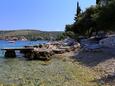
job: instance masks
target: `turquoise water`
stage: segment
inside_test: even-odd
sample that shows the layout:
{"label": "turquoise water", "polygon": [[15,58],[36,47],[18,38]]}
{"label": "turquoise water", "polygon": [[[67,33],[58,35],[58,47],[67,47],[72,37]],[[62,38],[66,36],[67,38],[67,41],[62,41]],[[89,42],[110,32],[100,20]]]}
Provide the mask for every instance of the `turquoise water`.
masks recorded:
{"label": "turquoise water", "polygon": [[[31,60],[29,60],[29,61],[22,57],[12,58],[2,58],[3,53],[1,53],[0,60],[0,86],[72,86],[84,86],[84,83],[88,83],[86,81],[86,74],[90,74],[91,70],[87,71],[87,68],[84,69],[84,66],[82,69],[82,66],[78,66],[79,63],[77,62],[76,64],[75,60],[68,58],[68,56],[64,55],[64,57],[60,55],[58,60],[58,56],[53,56],[51,60],[49,61]],[[18,41],[15,43],[8,43],[8,41],[1,40],[0,43],[0,48],[7,48],[22,47],[26,45],[34,45],[39,44],[46,43],[46,41]],[[91,76],[91,80],[89,80],[90,78],[87,79],[87,81],[94,81],[92,77],[93,75]],[[85,79],[84,77],[80,78],[82,75],[83,77],[85,73]],[[78,81],[81,80],[82,78],[83,78],[84,79],[82,81]],[[88,84],[87,86],[89,86]],[[95,86],[97,86],[96,84]]]}
{"label": "turquoise water", "polygon": [[[14,43],[9,43],[8,41],[4,40],[0,40],[0,49],[6,48],[18,48],[31,45],[35,45],[47,43],[47,41],[17,41]],[[4,51],[2,51],[0,50],[0,57],[4,57]]]}
{"label": "turquoise water", "polygon": [[48,41],[17,41],[14,43],[9,43],[9,42],[4,40],[0,40],[0,48],[7,48],[8,46],[8,48],[21,47],[28,45],[33,45],[46,43]]}
{"label": "turquoise water", "polygon": [[[29,61],[27,60],[23,57],[18,57],[18,56],[15,58],[7,58],[3,57],[3,52],[0,51],[1,52],[0,57],[0,86],[69,86],[71,85],[66,85],[65,81],[66,82],[74,83],[74,79],[71,79],[71,70],[69,73],[68,70],[70,68],[65,69],[66,67],[70,63],[65,62],[61,60],[53,59],[53,58],[49,61],[32,60]],[[1,40],[0,43],[0,48],[7,48],[22,47],[26,45],[33,45],[46,43],[48,41],[18,41],[15,43],[10,43],[7,41]],[[62,84],[65,83],[65,85]],[[71,64],[70,67],[72,66]],[[67,77],[68,79],[65,78]],[[69,78],[69,82],[68,80]]]}
{"label": "turquoise water", "polygon": [[[24,86],[25,80],[27,83],[28,79],[27,79],[31,74],[30,81],[33,80],[32,78],[34,78],[35,81],[35,79],[36,77],[33,77],[32,75],[35,74],[36,74],[37,78],[39,76],[37,76],[38,74],[39,73],[35,73],[33,72],[34,68],[36,71],[36,68],[33,67],[36,67],[36,64],[39,65],[39,61],[28,61],[26,60],[22,57],[18,57],[18,54],[16,58],[5,58],[4,55],[5,51],[2,51],[0,50],[0,86],[2,86],[2,84],[5,84],[5,86],[7,85],[9,86],[13,86],[8,84],[16,84],[16,86],[17,86],[17,84],[23,83],[23,85],[18,85],[20,86]],[[4,48],[17,48],[30,45],[36,45],[40,44],[47,43],[47,41],[17,41],[14,43],[9,43],[9,42],[4,40],[0,40],[0,49]],[[26,77],[26,73],[28,74]],[[20,81],[21,78],[21,83]]]}

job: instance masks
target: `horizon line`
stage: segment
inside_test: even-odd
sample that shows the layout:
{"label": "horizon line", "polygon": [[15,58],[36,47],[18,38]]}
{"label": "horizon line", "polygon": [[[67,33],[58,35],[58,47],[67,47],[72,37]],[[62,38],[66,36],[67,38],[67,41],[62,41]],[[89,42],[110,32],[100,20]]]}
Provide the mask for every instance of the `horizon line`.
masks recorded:
{"label": "horizon line", "polygon": [[34,29],[36,28],[32,29],[28,28],[30,29],[7,29],[3,30],[5,29],[0,29],[0,31],[9,31],[18,30],[16,31],[23,30],[33,30],[44,31],[49,32],[47,31],[54,32],[59,32],[57,31],[62,32],[64,32],[64,30],[46,30]]}

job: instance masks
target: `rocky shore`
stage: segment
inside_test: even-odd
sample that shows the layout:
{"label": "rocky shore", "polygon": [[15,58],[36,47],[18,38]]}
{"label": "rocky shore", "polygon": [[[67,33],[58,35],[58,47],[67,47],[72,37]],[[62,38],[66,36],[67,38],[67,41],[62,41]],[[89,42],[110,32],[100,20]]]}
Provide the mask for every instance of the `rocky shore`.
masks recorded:
{"label": "rocky shore", "polygon": [[72,58],[76,59],[74,60],[79,62],[83,65],[86,66],[91,69],[92,69],[97,73],[96,77],[97,75],[97,79],[95,80],[99,85],[100,86],[115,86],[115,52],[114,54],[115,50],[115,36],[111,36],[113,37],[109,37],[104,39],[103,38],[100,42],[94,43],[95,42],[91,43],[88,44],[89,41],[85,42],[84,46],[81,48],[79,52],[75,53],[75,56]]}
{"label": "rocky shore", "polygon": [[[63,43],[60,42],[48,44],[47,47],[49,49],[55,49],[53,50],[60,49],[64,49],[67,51],[62,53],[54,52],[56,53],[55,56],[57,55],[57,57],[63,59],[63,61],[67,61],[68,59],[70,62],[71,57],[73,59],[72,62],[79,62],[81,66],[82,65],[89,68],[89,69],[93,70],[93,71],[95,74],[95,80],[92,82],[95,82],[99,85],[106,86],[114,86],[115,84],[115,53],[114,55],[115,48],[111,47],[112,46],[114,45],[113,41],[111,42],[110,40],[105,42],[107,43],[105,45],[105,43],[101,41],[96,43],[94,43],[94,42],[89,45],[91,46],[87,45],[88,46],[84,45],[82,47],[79,43],[73,44],[71,45],[73,46],[68,46],[64,47]],[[108,45],[108,43],[110,47],[108,47],[105,46]],[[111,43],[111,46],[109,42],[110,42],[113,43],[112,45]],[[67,57],[66,59],[63,57]],[[106,38],[108,39],[110,38]],[[101,44],[99,43],[101,42]],[[85,84],[84,86],[86,86]]]}
{"label": "rocky shore", "polygon": [[[115,48],[100,47],[100,46],[94,43],[94,42],[90,44],[91,43],[83,44],[83,47],[81,42],[80,44],[77,42],[65,42],[60,41],[56,42],[50,42],[46,44],[41,45],[29,46],[24,46],[27,47],[34,47],[34,51],[39,51],[39,53],[41,48],[41,51],[49,51],[49,50],[53,51],[52,55],[47,54],[49,53],[44,54],[38,53],[36,56],[36,58],[42,56],[41,59],[45,58],[45,60],[43,61],[39,60],[32,60],[28,62],[23,65],[21,61],[19,61],[19,64],[22,64],[22,66],[18,65],[15,68],[13,65],[11,69],[17,72],[15,77],[11,72],[9,75],[6,75],[11,78],[9,79],[13,82],[12,83],[20,85],[20,84],[25,85],[23,84],[29,85],[30,83],[28,82],[31,82],[31,84],[38,84],[35,82],[40,82],[38,83],[40,86],[44,85],[45,86],[49,85],[50,86],[56,86],[54,85],[63,86],[71,86],[69,85],[76,86],[114,86],[115,84],[115,53],[114,55]],[[28,80],[28,76],[24,76],[20,75],[20,73],[23,74],[25,74],[24,73],[29,75],[29,79]],[[0,83],[4,83],[4,81],[9,82],[9,80],[5,78],[6,79],[1,80],[2,82]],[[0,77],[2,77],[4,76],[2,71],[0,71]],[[6,69],[3,69],[5,72],[7,68],[9,72],[9,68],[10,67],[5,67]],[[50,60],[46,60],[46,57],[51,58]],[[23,66],[27,66],[25,68],[25,70],[23,70]],[[36,62],[33,64],[31,64],[31,62]],[[14,69],[16,68],[20,68],[18,70]],[[12,77],[9,76],[11,73]],[[28,69],[29,69],[29,71],[25,71]],[[33,70],[34,70],[34,72],[30,71]],[[5,65],[1,65],[1,67],[3,66]]]}

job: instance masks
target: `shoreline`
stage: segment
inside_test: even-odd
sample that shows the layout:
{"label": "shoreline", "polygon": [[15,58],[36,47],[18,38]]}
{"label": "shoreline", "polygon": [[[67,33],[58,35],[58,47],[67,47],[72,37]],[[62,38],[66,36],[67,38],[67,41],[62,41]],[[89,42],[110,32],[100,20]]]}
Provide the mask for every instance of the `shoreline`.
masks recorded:
{"label": "shoreline", "polygon": [[[61,65],[59,66],[59,72],[62,71],[62,69],[60,69],[61,68],[64,66],[64,67],[67,67],[67,69],[70,74],[70,71],[73,72],[75,75],[73,75],[75,79],[76,73],[78,73],[77,76],[79,76],[79,78],[76,78],[76,79],[80,79],[80,82],[79,83],[81,83],[84,86],[85,85],[85,86],[90,86],[90,84],[95,84],[95,85],[91,85],[91,86],[99,86],[97,84],[100,84],[100,85],[114,85],[114,74],[115,72],[114,72],[114,68],[115,68],[115,55],[112,54],[113,54],[104,49],[103,49],[104,51],[85,51],[83,49],[79,48],[76,49],[76,50],[73,51],[69,51],[69,52],[64,52],[65,53],[55,54],[55,55],[52,55],[52,59],[47,61],[31,60],[31,61],[22,60],[20,59],[21,60],[21,63],[26,61],[27,63],[35,66],[36,64],[38,64],[37,67],[39,67],[39,65],[41,65],[42,67],[45,71],[48,71],[45,69],[44,68],[49,67],[49,68],[52,67],[52,66],[55,65],[55,67],[53,69],[49,70],[51,72],[51,70],[55,70],[55,67],[58,67],[57,63]],[[83,72],[83,75],[82,76],[81,75],[79,75],[79,72],[78,69],[75,68],[78,67],[81,72],[80,74]],[[87,82],[89,85],[86,85],[84,84],[84,81],[82,81],[82,79],[85,79],[85,83]],[[86,71],[89,73],[88,76],[86,76],[86,73],[84,73],[84,69]],[[31,64],[32,62],[35,62],[35,65],[34,64]],[[33,69],[32,69],[37,71],[40,72],[39,70]],[[66,74],[67,71],[64,70],[63,71],[65,71],[64,73]],[[54,46],[50,46],[50,48],[54,47]],[[15,68],[12,67],[13,70],[15,70]],[[42,47],[44,47],[44,46],[46,47],[44,44]],[[91,76],[89,79],[88,76]],[[82,77],[82,79],[80,79],[80,77]],[[73,83],[77,83],[73,81]],[[6,59],[6,60],[9,60],[9,59]],[[51,64],[54,64],[51,66]],[[18,67],[20,68],[18,64]],[[73,85],[73,86],[76,86],[76,85]],[[38,64],[39,62],[40,64]],[[63,64],[62,66],[61,64]],[[29,67],[27,66],[27,68]],[[41,68],[40,70],[42,70]],[[20,70],[18,70],[19,72]],[[58,71],[57,69],[56,71]],[[46,72],[44,74],[46,74]],[[74,72],[76,72],[75,74]],[[50,82],[52,82],[52,80]],[[28,81],[26,81],[28,83]],[[90,83],[90,81],[92,82]],[[53,83],[55,83],[54,81]],[[69,82],[68,84],[70,84]],[[19,60],[19,59],[16,59]],[[29,71],[30,72],[31,70]],[[23,71],[22,71],[23,74]],[[31,82],[31,79],[30,79]],[[47,80],[44,80],[47,81]],[[47,83],[47,82],[44,82]],[[108,54],[108,53],[110,53]],[[68,65],[68,67],[67,66]],[[70,65],[72,65],[70,66]],[[80,69],[80,68],[82,68]],[[43,74],[41,73],[41,74]],[[72,77],[70,76],[70,77]],[[45,85],[47,85],[45,84]],[[49,48],[49,47],[48,47]],[[12,62],[12,61],[11,62]],[[59,63],[58,62],[59,62]],[[26,63],[25,63],[26,64]],[[56,63],[56,64],[55,64]],[[68,68],[69,67],[69,68]],[[71,67],[72,67],[72,68]],[[74,69],[75,69],[75,70]],[[43,72],[43,71],[42,71]],[[90,73],[89,72],[90,72]],[[16,74],[17,75],[17,74]],[[31,77],[32,77],[32,76]],[[60,76],[61,77],[61,76]],[[83,77],[82,76],[83,76]],[[18,77],[17,77],[18,78]],[[25,79],[26,80],[26,79]],[[79,81],[79,80],[78,81]],[[21,82],[22,82],[22,81]],[[32,81],[33,82],[33,81]],[[77,82],[78,83],[78,82]],[[81,82],[82,82],[82,83]]]}
{"label": "shoreline", "polygon": [[[3,83],[5,85],[13,85],[11,84],[18,85],[28,85],[37,84],[41,86],[43,85],[46,86],[57,86],[55,85],[64,86],[71,86],[69,85],[77,86],[75,85],[82,86],[92,86],[97,84],[89,81],[93,81],[95,79],[94,75],[93,70],[79,64],[79,62],[75,61],[69,57],[74,55],[74,53],[72,52],[67,53],[54,55],[52,59],[48,61],[36,61],[38,60],[27,61],[16,59],[7,59],[6,58],[5,63],[0,64],[1,68],[0,69],[0,83]],[[3,78],[4,74],[6,77]],[[85,74],[87,73],[88,75]],[[61,57],[63,58],[60,58]]]}

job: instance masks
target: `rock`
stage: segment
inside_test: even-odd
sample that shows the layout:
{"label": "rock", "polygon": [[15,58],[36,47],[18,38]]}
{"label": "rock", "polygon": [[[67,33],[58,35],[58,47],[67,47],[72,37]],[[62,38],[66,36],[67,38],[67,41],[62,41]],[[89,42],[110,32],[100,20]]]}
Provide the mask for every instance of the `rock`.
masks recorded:
{"label": "rock", "polygon": [[71,47],[68,46],[64,47],[61,46],[59,49],[65,49],[65,51],[70,52],[71,51]]}
{"label": "rock", "polygon": [[30,59],[34,59],[34,52],[32,51],[28,51],[30,52],[24,52],[24,57]]}
{"label": "rock", "polygon": [[42,60],[46,61],[44,60],[50,60],[52,55],[53,55],[53,54],[52,50],[48,49],[39,49],[37,50],[38,51],[34,50],[34,59]]}
{"label": "rock", "polygon": [[73,46],[75,47],[73,48],[80,48],[81,47],[80,43],[76,42]]}
{"label": "rock", "polygon": [[115,36],[114,36],[100,40],[99,44],[104,47],[113,48],[115,48]]}
{"label": "rock", "polygon": [[89,51],[90,53],[90,51],[99,52],[101,51],[101,46],[98,44],[87,44],[83,46],[83,50],[85,51]]}
{"label": "rock", "polygon": [[65,52],[65,49],[53,49],[53,52],[56,54],[61,54]]}
{"label": "rock", "polygon": [[74,45],[75,41],[74,39],[68,38],[64,40],[64,45],[69,46],[70,46]]}
{"label": "rock", "polygon": [[16,54],[14,50],[7,50],[5,53],[5,57],[12,58],[16,57]]}

